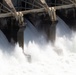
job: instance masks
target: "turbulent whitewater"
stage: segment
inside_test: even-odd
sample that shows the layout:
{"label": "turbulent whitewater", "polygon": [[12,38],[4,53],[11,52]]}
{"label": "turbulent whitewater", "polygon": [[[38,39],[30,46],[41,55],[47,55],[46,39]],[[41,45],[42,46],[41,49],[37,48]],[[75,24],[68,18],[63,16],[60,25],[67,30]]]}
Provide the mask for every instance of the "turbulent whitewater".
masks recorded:
{"label": "turbulent whitewater", "polygon": [[48,44],[45,39],[44,35],[40,34],[34,27],[30,26],[30,23],[27,21],[28,24],[24,34],[25,34],[25,43],[24,45],[25,49],[25,53],[31,55],[31,57],[30,62],[29,62],[27,57],[24,55],[22,50],[18,45],[17,43],[15,46],[14,46],[10,44],[9,43],[6,38],[0,30],[0,75],[76,75],[76,70],[75,72],[76,66],[76,45],[75,47],[76,43],[76,33],[70,30],[68,26],[59,18],[58,19],[59,21],[56,28],[56,39],[55,46],[52,46],[50,41]]}

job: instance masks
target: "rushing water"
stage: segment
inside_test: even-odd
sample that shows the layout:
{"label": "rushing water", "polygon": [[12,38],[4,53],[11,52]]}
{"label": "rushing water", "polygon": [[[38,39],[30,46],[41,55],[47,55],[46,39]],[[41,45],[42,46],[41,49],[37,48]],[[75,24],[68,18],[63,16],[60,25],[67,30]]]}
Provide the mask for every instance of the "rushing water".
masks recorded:
{"label": "rushing water", "polygon": [[76,33],[71,31],[65,23],[59,18],[58,17],[59,21],[57,25],[56,32],[56,39],[55,46],[52,46],[50,42],[48,43],[46,42],[45,37],[38,32],[37,31],[34,27],[28,26],[31,24],[29,24],[25,30],[25,53],[31,55],[31,58],[30,63],[27,58],[23,53],[22,49],[18,46],[18,44],[14,46],[10,45],[7,40],[6,38],[0,30],[0,75],[76,75],[76,70],[75,72],[76,66],[76,45],[75,47],[76,43]]}

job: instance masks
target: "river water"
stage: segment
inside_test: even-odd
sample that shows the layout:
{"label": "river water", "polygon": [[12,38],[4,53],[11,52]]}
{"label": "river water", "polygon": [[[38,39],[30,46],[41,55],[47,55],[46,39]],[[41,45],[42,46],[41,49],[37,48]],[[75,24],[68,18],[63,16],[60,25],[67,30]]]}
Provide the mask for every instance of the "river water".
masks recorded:
{"label": "river water", "polygon": [[25,35],[24,52],[29,55],[31,55],[31,58],[29,62],[29,60],[23,53],[22,49],[17,45],[19,44],[17,44],[14,46],[10,44],[9,43],[6,38],[0,30],[0,75],[76,75],[76,70],[75,72],[76,68],[76,33],[69,29],[69,28],[59,17],[58,19],[59,21],[56,28],[56,37],[55,46],[52,46],[50,42],[48,43],[46,42],[45,37],[34,28],[35,27],[30,26],[30,25],[29,21],[26,30],[25,28],[25,33],[24,33]]}

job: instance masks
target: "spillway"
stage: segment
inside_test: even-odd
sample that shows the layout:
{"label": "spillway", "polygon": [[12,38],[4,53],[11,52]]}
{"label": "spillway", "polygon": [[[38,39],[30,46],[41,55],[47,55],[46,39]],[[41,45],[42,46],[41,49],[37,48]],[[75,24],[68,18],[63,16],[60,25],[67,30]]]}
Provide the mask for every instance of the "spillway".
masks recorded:
{"label": "spillway", "polygon": [[25,31],[24,35],[25,33],[24,39],[25,37],[24,44],[24,52],[27,54],[31,55],[31,59],[29,60],[31,60],[29,63],[27,57],[24,55],[22,49],[17,45],[19,44],[15,44],[15,46],[10,44],[9,43],[6,38],[0,30],[0,75],[76,75],[76,70],[75,72],[76,66],[76,45],[75,47],[76,43],[76,33],[70,30],[68,26],[58,17],[58,23],[56,27],[56,37],[55,46],[53,46],[52,47],[51,42],[49,42],[47,43],[45,35],[44,35],[36,30],[37,29],[33,27],[29,21],[27,21],[28,24],[25,30]]}

